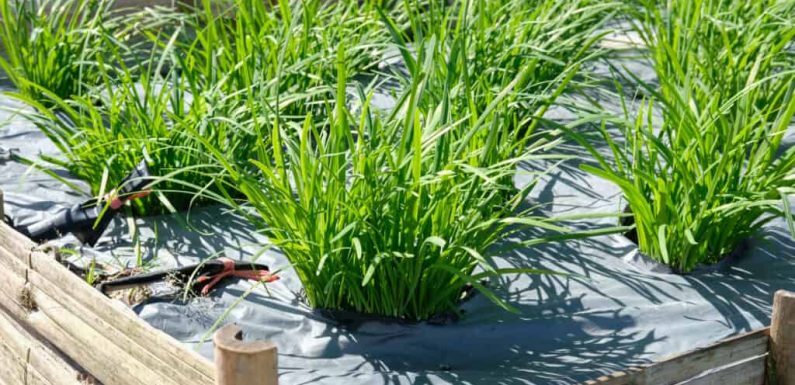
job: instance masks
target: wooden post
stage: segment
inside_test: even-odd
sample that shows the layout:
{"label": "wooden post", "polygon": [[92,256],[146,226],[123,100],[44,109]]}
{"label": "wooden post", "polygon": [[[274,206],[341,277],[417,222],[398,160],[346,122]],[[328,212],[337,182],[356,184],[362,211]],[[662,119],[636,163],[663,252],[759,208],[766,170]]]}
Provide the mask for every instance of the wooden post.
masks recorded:
{"label": "wooden post", "polygon": [[3,192],[4,191],[0,190],[0,223],[5,221],[4,202],[4,197]]}
{"label": "wooden post", "polygon": [[236,324],[229,324],[221,329],[214,335],[216,375],[216,385],[278,385],[278,372],[277,349],[274,343],[263,341],[244,342],[242,330]]}
{"label": "wooden post", "polygon": [[774,364],[777,385],[795,385],[795,293],[782,290],[775,292],[770,333],[771,353]]}

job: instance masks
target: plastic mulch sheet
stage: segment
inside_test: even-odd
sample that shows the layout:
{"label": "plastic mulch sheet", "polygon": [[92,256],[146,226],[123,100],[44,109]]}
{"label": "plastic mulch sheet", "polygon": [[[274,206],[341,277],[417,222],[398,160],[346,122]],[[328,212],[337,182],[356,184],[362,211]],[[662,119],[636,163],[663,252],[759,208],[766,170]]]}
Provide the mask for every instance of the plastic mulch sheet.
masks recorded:
{"label": "plastic mulch sheet", "polygon": [[[544,276],[510,275],[489,284],[520,313],[505,312],[480,294],[461,305],[465,316],[450,324],[406,324],[378,321],[335,321],[309,308],[301,299],[301,285],[285,258],[276,250],[267,250],[257,261],[280,271],[282,279],[265,287],[245,281],[228,281],[208,297],[188,299],[152,299],[134,308],[141,318],[210,358],[213,352],[208,333],[217,321],[240,323],[248,338],[269,339],[279,345],[281,382],[289,385],[308,384],[563,384],[576,382],[714,342],[728,336],[768,325],[773,293],[778,289],[795,289],[795,244],[782,220],[767,224],[761,238],[750,240],[746,251],[734,262],[684,275],[667,274],[642,258],[633,244],[619,235],[552,244],[506,252],[495,251],[499,266],[538,267],[569,274]],[[143,246],[136,251],[125,219],[117,218],[95,248],[82,248],[69,236],[57,242],[81,250],[82,256],[75,257],[75,263],[84,263],[93,256],[105,265],[134,267],[139,256],[151,269],[186,265],[219,255],[250,260],[267,241],[239,218],[218,207],[195,209],[188,215],[137,219]],[[549,174],[532,195],[533,204],[542,203],[547,214],[598,212],[615,212],[621,208],[621,195],[615,186],[579,171],[576,163],[590,158],[572,144],[560,149],[578,157]],[[0,162],[0,187],[5,193],[7,211],[18,223],[32,223],[84,199],[56,180],[13,161]],[[32,157],[39,153],[58,154],[54,148],[32,125],[10,111],[20,106],[4,97],[0,120],[9,123],[0,127],[0,147],[18,149],[22,155]],[[565,118],[565,111],[557,110],[549,118]],[[526,174],[515,178],[518,186],[528,181]],[[524,233],[517,238],[530,239],[540,234]],[[786,146],[795,142],[791,134]],[[541,165],[527,165],[529,171]]]}

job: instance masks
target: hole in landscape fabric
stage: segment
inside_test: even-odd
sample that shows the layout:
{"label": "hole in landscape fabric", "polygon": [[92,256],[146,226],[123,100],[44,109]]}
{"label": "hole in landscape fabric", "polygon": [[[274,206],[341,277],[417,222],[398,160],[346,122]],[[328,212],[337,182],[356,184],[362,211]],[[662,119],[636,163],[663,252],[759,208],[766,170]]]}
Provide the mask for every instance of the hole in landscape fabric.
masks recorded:
{"label": "hole in landscape fabric", "polygon": [[[706,273],[729,269],[746,257],[754,241],[764,237],[764,233],[757,234],[757,237],[750,239],[743,239],[739,243],[731,252],[720,257],[718,261],[710,265],[701,264],[697,266],[692,270],[688,272],[682,272],[668,266],[644,254],[637,249],[637,234],[634,228],[622,234],[623,238],[636,248],[623,257],[624,260],[638,268],[652,272],[661,273],[680,274],[684,275]],[[619,224],[622,226],[631,226],[635,224],[632,216],[632,212],[629,206],[625,206],[623,213],[631,215],[619,218]]]}

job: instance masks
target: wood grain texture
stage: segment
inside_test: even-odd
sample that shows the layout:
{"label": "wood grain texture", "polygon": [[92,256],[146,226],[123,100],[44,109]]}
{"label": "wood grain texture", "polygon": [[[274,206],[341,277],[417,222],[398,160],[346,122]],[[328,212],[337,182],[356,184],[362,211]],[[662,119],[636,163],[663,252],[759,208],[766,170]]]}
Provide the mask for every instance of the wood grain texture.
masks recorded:
{"label": "wood grain texture", "polygon": [[773,310],[771,319],[770,340],[770,347],[777,383],[777,385],[795,385],[795,293],[782,290],[778,290],[774,295]]}
{"label": "wood grain texture", "polygon": [[0,341],[0,376],[7,382],[19,384],[24,384],[26,375],[25,375],[23,366],[19,364],[18,358]]}
{"label": "wood grain texture", "polygon": [[767,354],[754,357],[734,363],[702,374],[691,379],[681,382],[676,385],[763,385],[765,381],[765,369]]}
{"label": "wood grain texture", "polygon": [[[14,315],[21,319],[69,357],[78,362],[87,370],[107,385],[125,384],[136,385],[159,384],[162,380],[149,370],[97,332],[88,325],[79,321],[63,307],[40,290],[33,288],[30,295],[35,303],[36,308],[32,310],[20,304],[22,312]],[[24,282],[10,279],[6,287],[11,286],[11,293],[16,293],[26,288]],[[18,296],[13,296],[12,301],[17,300]],[[8,301],[1,298],[0,302]]]}
{"label": "wood grain texture", "polygon": [[36,368],[32,367],[27,361],[27,356],[19,356],[6,345],[0,341],[0,354],[4,359],[5,362],[0,365],[8,365],[8,367],[14,374],[13,380],[8,381],[11,383],[29,385],[53,385],[53,383],[43,377]]}
{"label": "wood grain texture", "polygon": [[730,338],[708,346],[670,357],[649,365],[607,375],[584,383],[588,385],[671,385],[681,383],[699,376],[712,369],[718,368],[767,354],[769,328],[765,328]]}
{"label": "wood grain texture", "polygon": [[16,319],[10,315],[6,309],[0,307],[0,342],[19,359],[22,365],[26,367],[28,372],[35,372],[44,380],[53,385],[78,385],[81,373],[69,363],[63,356],[48,345],[44,343],[40,337],[32,334]]}
{"label": "wood grain texture", "polygon": [[[55,299],[59,308],[67,310],[66,319],[73,315],[77,317],[76,321],[93,329],[85,332],[95,332],[100,333],[104,340],[112,341],[114,346],[121,347],[126,355],[134,357],[136,362],[140,362],[144,368],[151,369],[160,378],[165,378],[164,384],[172,380],[176,383],[186,383],[197,380],[197,376],[192,376],[188,373],[178,370],[179,364],[175,363],[164,362],[150,349],[133,339],[124,332],[97,314],[95,310],[88,307],[82,302],[67,295],[62,295],[63,291],[62,287],[45,278],[35,270],[25,272],[32,287],[33,301],[40,306],[38,299],[41,291],[49,299]],[[4,249],[0,246],[0,264],[14,264],[13,260]],[[77,331],[82,329],[74,324],[70,325]],[[41,311],[47,312],[51,309],[39,307]],[[14,269],[24,268],[24,266],[18,266]],[[131,316],[137,317],[131,312]],[[109,347],[112,351],[115,347]]]}
{"label": "wood grain texture", "polygon": [[754,332],[727,339],[715,344],[664,360],[660,363],[652,365],[645,369],[642,377],[644,384],[673,384],[696,376],[704,371],[763,354],[767,352],[768,337],[764,329]]}
{"label": "wood grain texture", "polygon": [[[36,245],[4,224],[0,225],[0,303],[8,308],[10,313],[21,319],[105,384],[136,384],[141,385],[164,384],[212,384],[215,376],[215,370],[212,363],[164,333],[148,325],[122,304],[106,297],[91,287],[55,260],[54,254],[36,250]],[[20,293],[26,290],[33,301],[35,309],[21,301]]]}
{"label": "wood grain texture", "polygon": [[259,341],[247,342],[242,340],[242,331],[237,325],[229,324],[217,332],[214,337],[215,349],[215,359],[217,376],[216,385],[278,385],[278,358],[276,346],[269,342]]}
{"label": "wood grain texture", "polygon": [[31,240],[4,223],[0,223],[0,245],[12,253],[17,258],[21,260],[25,259],[27,254],[32,250],[38,246]]}

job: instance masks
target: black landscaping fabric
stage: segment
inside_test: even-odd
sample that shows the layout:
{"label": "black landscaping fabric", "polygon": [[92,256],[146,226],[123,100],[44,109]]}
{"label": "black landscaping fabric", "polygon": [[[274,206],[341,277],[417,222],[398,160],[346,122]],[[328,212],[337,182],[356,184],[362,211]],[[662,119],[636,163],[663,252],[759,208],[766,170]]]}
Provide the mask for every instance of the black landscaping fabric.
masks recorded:
{"label": "black landscaping fabric", "polygon": [[[479,294],[461,305],[463,316],[457,321],[443,325],[343,319],[338,321],[308,307],[302,300],[300,282],[279,250],[268,250],[255,261],[280,269],[281,280],[264,288],[245,281],[230,281],[206,298],[152,300],[134,308],[141,318],[210,358],[213,352],[208,333],[216,323],[239,323],[249,338],[273,340],[279,347],[279,367],[282,383],[290,385],[311,384],[369,385],[392,384],[569,384],[705,345],[731,335],[759,328],[769,323],[773,293],[779,289],[795,289],[795,243],[781,219],[768,224],[758,238],[749,240],[747,247],[733,262],[684,275],[674,275],[640,255],[634,245],[619,234],[508,251],[498,246],[494,251],[496,264],[503,267],[513,266],[545,268],[570,274],[551,276],[509,275],[488,284],[520,312],[507,313]],[[252,259],[267,241],[240,218],[217,206],[192,210],[190,214],[136,220],[142,236],[142,258],[152,268],[183,266],[221,254],[236,259]],[[589,159],[581,149],[569,144],[560,150],[578,156],[547,176],[529,198],[533,204],[544,203],[545,214],[615,212],[624,208],[617,187],[578,170],[577,163]],[[86,198],[57,181],[16,162],[0,162],[0,187],[5,193],[7,212],[20,223],[30,224]],[[69,236],[57,243],[82,251],[73,261],[84,264],[93,256],[108,266],[135,266],[136,256],[126,220],[118,217],[95,248],[82,248]],[[0,120],[0,147],[17,148],[23,156],[34,157],[37,153],[58,154],[52,144],[14,111],[22,106],[3,96]],[[530,174],[544,165],[527,165],[516,178],[517,186],[526,183]],[[566,110],[556,109],[546,117],[567,120]],[[616,220],[603,219],[573,225],[593,227]],[[528,232],[517,235],[518,240],[531,239],[541,234]],[[252,289],[245,301],[238,298]],[[791,134],[786,145],[795,143]]]}

